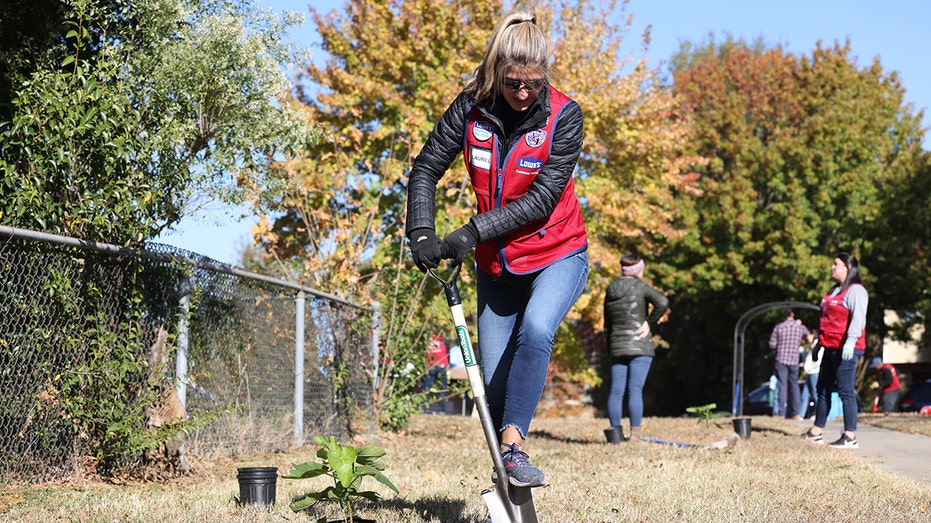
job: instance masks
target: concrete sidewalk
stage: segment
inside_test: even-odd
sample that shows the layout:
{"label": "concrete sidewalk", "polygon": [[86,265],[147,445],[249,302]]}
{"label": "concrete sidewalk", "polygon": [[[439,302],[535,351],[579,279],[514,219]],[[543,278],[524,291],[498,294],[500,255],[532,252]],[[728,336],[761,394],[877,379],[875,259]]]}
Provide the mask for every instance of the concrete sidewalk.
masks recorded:
{"label": "concrete sidewalk", "polygon": [[[890,473],[906,477],[931,486],[931,437],[909,434],[880,428],[859,422],[856,433],[859,444],[859,449],[837,449],[836,452],[851,452],[875,464],[881,469]],[[843,417],[828,419],[824,431],[826,445],[837,439],[843,430]],[[805,421],[804,428],[810,427],[810,421]]]}

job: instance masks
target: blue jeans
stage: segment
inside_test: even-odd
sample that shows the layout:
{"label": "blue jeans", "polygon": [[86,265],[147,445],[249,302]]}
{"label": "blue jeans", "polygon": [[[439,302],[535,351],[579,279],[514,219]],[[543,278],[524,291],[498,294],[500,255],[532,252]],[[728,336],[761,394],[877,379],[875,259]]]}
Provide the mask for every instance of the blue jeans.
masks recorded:
{"label": "blue jeans", "polygon": [[857,363],[864,354],[864,350],[855,350],[853,358],[843,361],[841,349],[827,349],[823,352],[817,387],[818,397],[816,405],[816,413],[814,425],[823,429],[826,424],[827,416],[830,411],[832,390],[836,389],[843,405],[844,431],[856,432],[858,417],[858,404],[854,387]]}
{"label": "blue jeans", "polygon": [[772,416],[778,416],[784,413],[784,405],[785,401],[783,395],[780,394],[777,378],[775,372],[771,375],[769,383],[771,400],[772,410]]}
{"label": "blue jeans", "polygon": [[817,400],[817,394],[816,387],[819,374],[815,373],[816,374],[806,374],[805,383],[801,393],[800,412],[803,417],[807,417],[807,410],[811,399]]}
{"label": "blue jeans", "polygon": [[608,400],[608,415],[611,426],[620,426],[623,415],[623,409],[625,392],[628,393],[629,418],[631,427],[637,427],[641,426],[643,411],[643,404],[642,391],[653,360],[652,356],[612,358],[611,373],[612,379],[610,393]]}
{"label": "blue jeans", "polygon": [[900,389],[896,389],[885,393],[882,396],[882,406],[884,414],[888,414],[894,412],[895,405],[899,394]]}
{"label": "blue jeans", "polygon": [[779,413],[784,414],[785,418],[791,418],[799,414],[799,388],[798,384],[799,368],[798,364],[792,365],[788,365],[777,361],[775,364],[775,371],[777,378],[777,386],[778,392],[776,396],[780,401],[780,406],[785,405],[785,410],[780,409]]}
{"label": "blue jeans", "polygon": [[478,328],[478,349],[489,408],[494,424],[501,431],[510,426],[515,426],[523,438],[527,435],[533,414],[539,402],[547,378],[550,355],[559,326],[584,289],[589,270],[588,253],[582,252],[556,262],[536,273],[524,275],[503,274],[498,278],[493,278],[479,270],[477,276]]}

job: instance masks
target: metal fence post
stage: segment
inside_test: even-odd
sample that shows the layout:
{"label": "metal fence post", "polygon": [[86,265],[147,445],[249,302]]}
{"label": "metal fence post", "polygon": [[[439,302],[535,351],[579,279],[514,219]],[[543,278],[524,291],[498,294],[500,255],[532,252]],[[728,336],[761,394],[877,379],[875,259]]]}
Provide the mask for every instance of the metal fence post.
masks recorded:
{"label": "metal fence post", "polygon": [[377,393],[377,391],[379,384],[379,373],[380,343],[381,320],[380,315],[380,303],[376,301],[372,307],[372,344],[373,366],[373,391]]}
{"label": "metal fence post", "polygon": [[[180,285],[180,296],[179,304],[181,308],[181,315],[179,319],[178,326],[176,365],[176,391],[182,406],[187,412],[186,390],[188,366],[189,336],[189,323],[191,288],[190,278],[184,278]],[[185,462],[185,446],[183,442],[178,450],[179,462],[183,468]]]}
{"label": "metal fence post", "polygon": [[303,432],[304,384],[304,323],[305,293],[299,290],[295,303],[296,318],[295,329],[295,349],[294,402],[294,442],[298,447],[303,446],[304,440]]}
{"label": "metal fence post", "polygon": [[179,319],[178,326],[176,364],[176,391],[182,406],[187,408],[186,391],[188,364],[189,334],[188,330],[189,322],[191,286],[189,278],[185,278],[181,281],[180,290],[181,296],[179,302],[181,309],[181,315]]}

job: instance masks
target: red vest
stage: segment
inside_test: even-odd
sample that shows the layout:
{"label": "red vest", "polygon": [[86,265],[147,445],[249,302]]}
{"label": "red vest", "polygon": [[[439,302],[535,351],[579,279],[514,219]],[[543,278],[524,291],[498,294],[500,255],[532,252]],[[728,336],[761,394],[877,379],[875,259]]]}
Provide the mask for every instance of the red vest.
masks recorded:
{"label": "red vest", "polygon": [[[555,89],[550,87],[551,114],[542,128],[530,130],[522,136],[510,151],[500,151],[502,137],[498,136],[496,127],[475,107],[470,112],[466,126],[464,156],[480,213],[503,206],[525,195],[548,159],[552,145],[553,131],[562,109],[571,99]],[[498,277],[504,268],[515,274],[532,273],[570,255],[584,250],[588,243],[579,202],[575,195],[571,176],[552,213],[547,219],[525,225],[496,240],[482,243],[476,247],[475,255],[478,266],[486,273]]]}
{"label": "red vest", "polygon": [[[827,349],[838,349],[842,347],[846,337],[847,329],[850,323],[851,312],[843,304],[844,297],[851,287],[859,284],[852,284],[835,296],[824,295],[821,305],[821,318],[819,338],[821,345]],[[855,346],[855,350],[865,350],[866,334],[864,329],[857,340]]]}
{"label": "red vest", "polygon": [[898,390],[900,387],[900,381],[896,371],[894,367],[890,364],[884,364],[883,367],[889,370],[892,377],[892,381],[891,384],[883,389],[883,393],[887,393],[891,391]]}

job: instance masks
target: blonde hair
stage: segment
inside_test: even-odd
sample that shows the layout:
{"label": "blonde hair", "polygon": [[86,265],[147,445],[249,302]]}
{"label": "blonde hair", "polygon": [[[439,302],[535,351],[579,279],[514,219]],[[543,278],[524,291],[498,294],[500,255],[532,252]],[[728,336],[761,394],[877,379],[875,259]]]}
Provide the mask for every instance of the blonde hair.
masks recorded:
{"label": "blonde hair", "polygon": [[510,12],[496,25],[483,58],[465,87],[465,91],[479,103],[492,99],[503,89],[504,76],[508,67],[515,67],[538,70],[542,73],[542,77],[549,82],[550,78],[548,67],[549,51],[546,36],[536,24],[536,18],[533,12],[522,10],[515,10]]}

